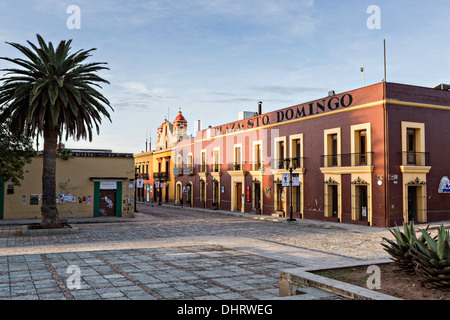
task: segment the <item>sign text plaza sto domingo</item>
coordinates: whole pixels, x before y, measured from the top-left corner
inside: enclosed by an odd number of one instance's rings
[[[203,208],[277,215],[299,219],[311,219],[385,227],[395,226],[414,220],[417,224],[450,219],[450,194],[441,185],[450,174],[450,148],[441,147],[450,145],[450,135],[445,133],[450,122],[450,93],[446,84],[430,88],[383,82],[339,94],[330,92],[328,97],[263,114],[261,102],[257,112],[237,121],[197,131],[194,138],[186,134],[187,122],[180,111],[173,124],[166,120],[158,130],[157,149],[135,155],[135,166],[144,186],[137,191],[138,200]],[[293,185],[285,183],[293,177]]]

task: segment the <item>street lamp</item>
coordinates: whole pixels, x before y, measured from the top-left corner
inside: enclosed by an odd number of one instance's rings
[[[297,220],[293,218],[292,214],[293,214],[292,195],[292,179],[293,173],[292,175],[293,169],[293,168],[290,164],[290,159],[288,158],[283,160],[285,161],[285,168],[290,171],[289,172],[290,196],[290,218],[287,219],[287,221],[295,221]]]

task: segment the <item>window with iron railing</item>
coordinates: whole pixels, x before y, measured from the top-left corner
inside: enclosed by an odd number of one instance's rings
[[[321,167],[330,167],[337,166],[336,162],[337,163],[344,167],[347,166],[361,166],[372,165],[373,152],[367,152],[363,153],[350,153],[346,154],[326,155],[321,155]]]
[[[204,173],[206,173],[206,150],[204,150],[203,152],[202,150],[201,157],[201,164],[199,166],[199,172]]]
[[[169,181],[170,179],[170,177],[168,173],[166,172],[155,172],[157,173],[153,173],[153,178],[154,180],[163,181]]]
[[[253,172],[254,171],[258,171],[262,170],[262,165],[263,167],[262,160],[263,156],[262,155],[262,148],[260,143],[258,143],[254,145],[254,159],[252,165]]]
[[[212,172],[218,172],[220,171],[219,154],[219,150],[214,150],[213,153],[213,163]]]
[[[198,172],[202,173],[206,173],[207,172],[207,168],[206,164],[200,164],[202,165],[198,165]]]
[[[303,168],[303,162],[304,158],[302,157],[292,157],[294,158],[274,159],[272,161],[272,169],[277,170],[288,170],[291,166],[295,171],[295,169],[299,169]]]
[[[425,123],[403,122],[403,120],[401,124],[402,128],[402,166],[430,166],[430,153],[426,152],[425,145]]]
[[[235,147],[234,152],[234,162],[233,169],[236,171],[242,170],[242,166],[241,151],[241,147]]]
[[[410,166],[430,166],[431,162],[430,160],[431,156],[432,155],[428,152],[418,152],[406,151],[402,153],[404,153],[407,160],[407,165]]]

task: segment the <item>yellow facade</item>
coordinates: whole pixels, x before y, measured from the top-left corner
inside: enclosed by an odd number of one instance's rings
[[[56,191],[58,212],[61,218],[74,217],[92,217],[106,215],[103,209],[103,201],[108,200],[115,207],[111,207],[115,216],[126,217],[134,217],[134,168],[132,155],[122,156],[111,154],[89,156],[85,155],[70,157],[67,161],[57,157],[56,168]],[[41,218],[42,186],[41,182],[43,161],[42,156],[37,156],[26,168],[27,172],[20,186],[13,185],[7,181],[3,184],[0,196],[0,205],[3,199],[3,208],[0,208],[0,218],[7,219],[20,219]],[[113,199],[108,199],[104,195],[107,189],[113,190]]]
[[[153,151],[149,151],[134,155],[134,164],[138,180],[139,179],[143,179],[143,187],[137,189],[136,199],[139,201],[152,202],[154,198],[153,175]]]
[[[134,155],[134,164],[137,171],[144,180],[143,185],[144,190],[138,191],[138,201],[148,201],[159,202],[159,192],[158,183],[161,182],[161,203],[174,203],[175,195],[175,177],[173,171],[174,166],[175,168],[174,152],[173,148],[160,151],[151,151]]]
[[[161,189],[161,196],[162,202],[170,203],[174,203],[175,195],[175,180],[173,172],[173,169],[175,165],[174,158],[174,152],[171,148],[171,150],[166,150],[159,152],[155,152],[153,158],[153,169],[154,183],[159,179],[154,174],[166,174],[168,178],[166,180],[163,178],[160,185]]]

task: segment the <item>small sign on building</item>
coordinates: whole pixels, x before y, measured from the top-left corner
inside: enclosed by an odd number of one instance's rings
[[[103,190],[115,190],[117,188],[117,184],[116,181],[101,181],[100,184],[100,189]]]
[[[441,180],[439,186],[438,192],[441,193],[450,193],[450,179],[446,176],[444,176]]]

